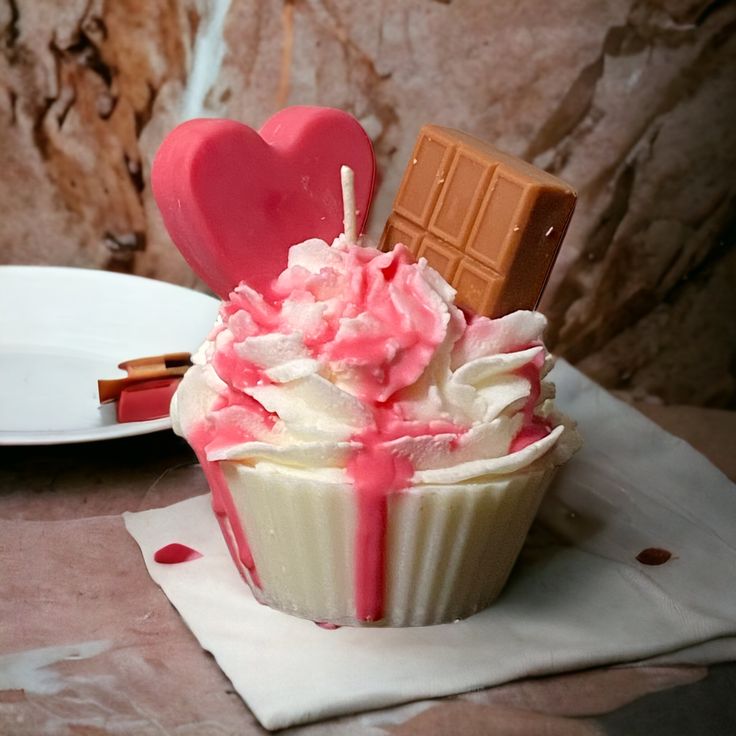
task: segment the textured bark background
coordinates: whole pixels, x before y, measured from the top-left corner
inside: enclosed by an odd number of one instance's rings
[[[501,0],[409,0],[405,2],[350,0],[108,0],[0,0],[0,262],[68,265],[119,270],[196,286],[196,279],[170,243],[151,198],[148,182],[152,156],[166,132],[178,122],[199,115],[230,116],[256,126],[285,104],[321,104],[344,108],[358,117],[374,140],[382,175],[369,230],[378,236],[421,123],[430,121],[461,128],[531,160],[573,183],[580,195],[577,211],[542,307],[551,320],[550,344],[598,381],[626,396],[657,402],[736,407],[736,124],[736,2],[695,0]]]

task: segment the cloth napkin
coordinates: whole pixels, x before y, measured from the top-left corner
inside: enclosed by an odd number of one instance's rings
[[[233,566],[205,495],[164,508],[124,515],[126,526],[140,547],[150,575],[175,606],[204,649],[209,651],[264,727],[272,729],[402,702],[461,692],[524,677],[656,657],[667,662],[713,662],[731,657],[736,629],[736,487],[703,456],[594,384],[562,360],[553,372],[560,409],[577,420],[586,444],[560,474],[544,503],[507,588],[495,605],[465,621],[441,626],[407,629],[342,628],[327,631],[310,622],[279,613],[257,603]],[[154,562],[154,551],[174,541],[201,551],[203,557],[173,566]],[[672,553],[667,562],[654,566],[641,563],[636,556],[651,547]]]

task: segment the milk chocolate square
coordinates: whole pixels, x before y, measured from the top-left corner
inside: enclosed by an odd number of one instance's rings
[[[539,302],[574,209],[577,194],[570,186],[552,175],[461,132],[427,124],[421,130],[379,246],[386,251],[402,242],[418,257],[424,257],[457,291],[457,304],[471,310],[494,318],[519,309],[534,309]]]

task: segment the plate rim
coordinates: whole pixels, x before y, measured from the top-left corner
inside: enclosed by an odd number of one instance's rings
[[[78,444],[112,440],[164,431],[173,427],[170,417],[141,422],[128,422],[115,425],[103,425],[103,428],[121,429],[117,432],[95,433],[90,430],[79,430],[63,433],[22,431],[11,432],[6,430],[0,430],[0,447],[43,446]]]

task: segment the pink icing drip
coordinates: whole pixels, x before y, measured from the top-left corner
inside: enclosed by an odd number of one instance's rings
[[[355,490],[357,501],[357,523],[355,547],[355,569],[356,615],[361,621],[376,621],[382,619],[384,608],[388,499],[391,494],[402,492],[410,486],[414,468],[409,459],[385,446],[387,442],[404,437],[430,436],[451,434],[453,438],[450,446],[454,448],[465,429],[447,421],[439,420],[424,422],[403,419],[398,403],[373,403],[374,426],[356,435],[351,439],[361,443],[361,449],[356,451],[349,460],[346,468]]]
[[[250,289],[237,287],[229,296],[228,301],[224,302],[220,311],[222,318],[226,320],[240,311],[244,311],[249,314],[253,324],[258,330],[252,334],[262,334],[266,332],[276,331],[279,323],[279,314],[274,304]]]
[[[402,420],[397,414],[394,406],[374,405],[375,426],[356,435],[352,439],[361,443],[361,449],[355,452],[347,464],[347,472],[353,483],[357,500],[357,525],[355,547],[356,616],[362,621],[376,621],[383,617],[385,576],[388,497],[409,487],[415,470],[409,459],[385,446],[386,442],[408,436],[414,437],[452,434],[453,438],[450,446],[454,448],[465,429],[446,421],[419,422]]]
[[[386,442],[404,437],[432,436],[449,434],[454,435],[449,447],[454,448],[465,429],[446,421],[417,422],[400,420],[393,408],[382,405],[374,405],[375,427],[364,431],[352,438],[363,446],[348,460],[347,471],[356,491],[358,516],[355,547],[355,564],[356,614],[359,620],[376,621],[383,617],[384,599],[388,498],[391,494],[401,492],[410,486],[414,468],[409,459],[385,446]]]
[[[211,411],[215,413],[224,409],[235,406],[239,407],[254,415],[258,416],[261,420],[273,423],[276,418],[274,414],[268,411],[257,401],[249,395],[233,390],[228,387],[224,392],[219,395],[211,407]],[[241,438],[241,442],[249,438]]]
[[[541,394],[541,377],[540,373],[544,360],[544,351],[540,352],[531,362],[517,369],[515,373],[529,382],[530,390],[528,398],[523,409],[524,423],[513,439],[509,448],[509,453],[517,452],[548,435],[551,430],[550,422],[535,415],[535,408]]]
[[[409,460],[380,446],[383,439],[379,432],[369,430],[358,436],[364,447],[353,455],[347,465],[347,471],[353,482],[357,500],[357,524],[355,546],[355,567],[356,613],[358,619],[365,621],[377,621],[383,617],[388,495],[405,489],[409,486],[414,470]]]
[[[263,368],[237,355],[232,344],[218,350],[213,357],[212,365],[219,377],[229,385],[240,390],[259,385],[267,385],[272,383],[266,374]]]
[[[233,560],[241,574],[246,577],[245,570],[247,570],[254,585],[261,588],[261,585],[249,545],[230,491],[219,463],[208,461],[205,451],[213,434],[206,421],[192,431],[188,439],[195,452],[204,472],[211,490],[213,509]]]
[[[228,389],[216,399],[212,406],[209,429],[207,436],[213,439],[205,445],[208,452],[226,448],[254,439],[251,429],[254,418],[263,431],[269,431],[273,426],[277,417],[266,410],[259,402],[248,395]]]
[[[455,442],[465,432],[466,428],[449,421],[440,419],[427,421],[408,420],[403,417],[398,404],[393,404],[387,403],[375,405],[373,409],[374,422],[383,442],[406,437],[418,437],[448,434],[455,435]]]
[[[534,418],[531,424],[523,426],[515,436],[512,441],[509,448],[509,454],[517,452],[547,436],[551,430],[548,423],[538,418]]]

